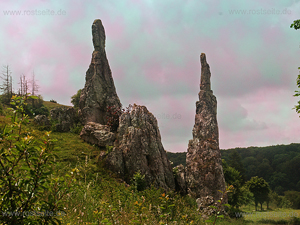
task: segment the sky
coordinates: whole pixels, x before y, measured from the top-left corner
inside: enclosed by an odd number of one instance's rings
[[[188,142],[192,137],[200,80],[200,54],[205,52],[211,71],[211,86],[218,103],[217,115],[219,134],[220,150],[238,147],[261,146],[296,143],[300,143],[300,118],[293,107],[300,99],[292,96],[297,88],[296,80],[299,73],[300,31],[290,28],[290,23],[299,18],[300,0],[271,1],[247,0],[98,0],[75,0],[58,1],[54,0],[16,0],[0,2],[0,66],[9,65],[12,73],[14,90],[18,90],[19,77],[23,74],[30,80],[34,72],[39,88],[39,93],[46,100],[53,99],[62,104],[71,105],[71,96],[85,85],[85,75],[91,61],[93,49],[91,27],[94,19],[101,19],[106,33],[106,51],[117,93],[124,107],[134,103],[145,106],[157,118],[164,148],[171,152],[187,152]]]

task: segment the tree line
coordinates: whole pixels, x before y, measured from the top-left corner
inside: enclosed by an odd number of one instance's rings
[[[229,200],[230,204],[238,208],[239,206],[248,204],[250,200],[254,198],[256,207],[260,203],[262,209],[262,203],[267,203],[267,208],[271,199],[279,207],[284,206],[288,206],[296,208],[300,208],[300,144],[293,143],[289,145],[281,145],[261,147],[236,148],[225,150],[221,150],[223,169],[226,183],[234,186],[235,188],[233,192],[229,194]],[[175,153],[167,152],[168,159],[174,164],[171,166],[175,167],[180,164],[185,165],[186,159],[186,152],[180,153]],[[250,197],[248,192],[251,188],[252,186]],[[257,198],[255,198],[254,193],[259,193],[261,194],[256,194]],[[259,191],[255,190],[257,189],[262,189]]]

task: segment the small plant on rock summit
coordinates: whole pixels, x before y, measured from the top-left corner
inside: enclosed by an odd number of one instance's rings
[[[115,106],[107,106],[107,113],[108,115],[106,116],[107,124],[110,128],[112,132],[113,132],[117,131],[119,124],[119,117],[125,112],[129,112],[131,111],[132,105],[128,104],[130,105],[127,107],[126,106],[126,110]]]

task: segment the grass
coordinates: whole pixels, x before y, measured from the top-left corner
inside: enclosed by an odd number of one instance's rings
[[[183,197],[173,192],[166,192],[161,189],[157,189],[153,187],[139,192],[135,191],[135,187],[127,185],[114,174],[103,167],[97,156],[107,149],[101,149],[86,143],[80,139],[78,135],[71,133],[62,133],[52,132],[50,136],[56,140],[54,151],[57,156],[56,171],[62,177],[69,173],[76,168],[76,179],[70,188],[70,191],[63,200],[64,211],[63,216],[58,217],[62,224],[136,224],[178,224],[206,224],[197,210],[197,205],[194,199],[187,196]],[[299,219],[292,217],[294,215],[299,217],[300,210],[284,209],[269,211],[257,212],[253,212],[254,206],[251,205],[241,208],[246,214],[243,219],[218,219],[216,224],[224,225],[231,224],[239,225],[246,224],[300,224]],[[39,131],[32,123],[26,127],[34,130],[33,135],[37,137],[41,136],[45,131]],[[10,119],[0,115],[0,125],[10,123]]]
[[[260,224],[300,224],[300,210],[292,209],[276,209],[274,210],[270,210],[253,212],[249,213],[249,212],[245,214],[245,220],[252,221],[255,223]]]
[[[68,108],[72,106],[68,106],[57,103],[55,103],[48,101],[44,101],[43,103],[45,107],[49,109],[49,111],[54,108],[57,107],[68,107]]]

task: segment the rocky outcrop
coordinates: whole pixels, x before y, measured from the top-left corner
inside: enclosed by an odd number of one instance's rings
[[[203,52],[200,57],[201,65],[201,79],[199,97],[199,101],[196,102],[196,108],[195,123],[192,134],[193,134],[193,139],[189,141],[186,163],[186,178],[187,190],[190,195],[195,198],[198,198],[198,204],[205,208],[205,203],[201,204],[201,199],[210,199],[209,204],[218,200],[223,196],[218,190],[225,192],[225,183],[221,161],[221,154],[219,148],[218,126],[216,117],[217,111],[217,101],[210,86],[210,80],[211,74],[209,65],[206,61],[206,57]]]
[[[34,117],[34,123],[39,126],[42,126],[46,128],[50,128],[51,126],[51,125],[50,121],[46,115],[38,115]]]
[[[181,164],[173,168],[174,173],[175,183],[175,190],[182,195],[186,195],[187,193],[186,176],[186,172],[185,167]]]
[[[117,95],[112,75],[106,55],[105,48],[105,32],[101,20],[98,19],[93,22],[92,28],[92,32],[94,49],[90,66],[86,73],[86,80],[85,87],[82,89],[79,104],[79,114],[82,120],[83,125],[89,122],[93,122],[102,124],[106,126],[107,120],[107,107],[109,106],[122,107],[118,96]]]
[[[92,32],[94,49],[90,66],[86,73],[86,80],[85,87],[82,89],[79,104],[79,115],[83,124],[85,125],[80,135],[82,139],[92,144],[95,144],[101,147],[108,147],[99,156],[100,160],[108,168],[117,174],[126,182],[130,183],[135,173],[139,172],[145,176],[145,180],[148,186],[153,185],[167,189],[175,189],[174,179],[171,166],[161,142],[161,138],[156,119],[147,109],[145,106],[140,106],[134,105],[131,111],[124,112],[119,118],[113,118],[113,120],[117,119],[118,124],[113,121],[115,128],[106,125],[111,123],[112,116],[118,115],[119,110],[122,106],[117,95],[105,50],[105,32],[101,20],[95,20],[92,26]],[[117,112],[111,112],[112,107]]]
[[[116,138],[115,135],[115,133],[111,132],[109,126],[96,123],[92,122],[88,122],[81,131],[80,136],[83,140],[91,144],[94,144],[100,146],[100,147],[113,146]]]
[[[145,175],[145,180],[148,186],[152,184],[157,187],[161,187],[165,189],[175,189],[174,179],[172,169],[166,153],[161,142],[161,138],[160,133],[156,119],[153,114],[149,112],[145,106],[133,105],[131,112],[126,112],[122,114],[119,120],[118,136],[114,148],[107,156],[105,160],[107,167],[121,176],[126,182],[130,182],[134,174],[139,171],[141,174]]]
[[[56,107],[50,111],[50,115],[51,119],[55,124],[55,131],[60,132],[69,132],[71,128],[75,126],[79,121],[79,118],[77,114],[75,109],[72,107]]]

